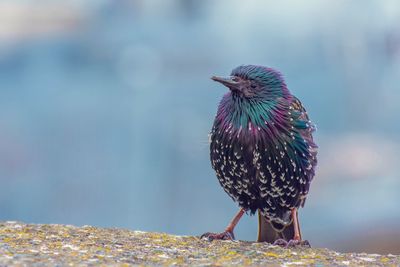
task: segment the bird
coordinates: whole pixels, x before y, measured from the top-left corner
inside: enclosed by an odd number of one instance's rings
[[[257,241],[270,243],[287,247],[300,245],[309,246],[309,242],[302,239],[298,217],[298,209],[304,206],[316,169],[318,148],[313,139],[313,133],[317,128],[310,120],[306,110],[298,98],[291,94],[281,73],[273,68],[255,65],[242,65],[233,69],[228,77],[212,76],[211,79],[225,86],[229,89],[220,102],[209,137],[210,141],[210,160],[219,182],[224,191],[238,204],[240,209],[223,232],[219,233],[207,232],[200,237],[210,240],[220,239],[225,240],[234,240],[234,228],[245,213],[253,216],[257,211],[259,224]]]

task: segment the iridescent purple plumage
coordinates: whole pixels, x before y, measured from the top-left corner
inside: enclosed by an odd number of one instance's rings
[[[303,206],[312,180],[315,172],[317,147],[313,141],[312,133],[315,129],[300,101],[290,93],[280,73],[270,68],[248,65],[238,67],[233,70],[230,77],[226,79],[215,77],[213,79],[229,87],[230,91],[221,100],[211,133],[210,155],[212,166],[216,172],[219,182],[228,195],[238,203],[240,207],[253,214],[258,210],[262,216],[275,225],[285,226],[293,222],[291,215],[292,210]]]

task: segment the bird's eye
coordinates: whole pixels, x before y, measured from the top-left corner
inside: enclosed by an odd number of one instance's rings
[[[233,76],[232,79],[233,81],[238,82],[239,80],[240,79],[236,76]]]
[[[254,83],[251,83],[250,86],[253,90],[254,89],[257,87]]]

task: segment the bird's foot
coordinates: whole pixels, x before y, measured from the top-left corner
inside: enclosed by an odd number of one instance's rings
[[[288,241],[287,241],[283,239],[278,239],[272,244],[275,245],[286,248],[291,248],[302,247],[311,248],[311,246],[308,240],[302,240],[292,239]]]
[[[273,244],[273,245],[282,247],[286,247],[288,243],[286,240],[282,239],[277,239]]]
[[[293,239],[288,242],[286,247],[289,248],[303,247],[307,248],[311,248],[311,246],[308,240],[299,240]]]
[[[232,231],[225,231],[221,233],[213,233],[207,232],[200,236],[201,239],[205,239],[209,241],[218,240],[233,240],[235,239],[234,235]]]

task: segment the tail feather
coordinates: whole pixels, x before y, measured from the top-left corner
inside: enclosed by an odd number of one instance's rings
[[[280,224],[273,222],[270,221],[265,217],[258,211],[259,225],[258,237],[257,241],[260,242],[264,242],[273,243],[278,239],[283,239],[287,241],[293,239],[294,235],[294,230],[293,221],[286,225]]]

